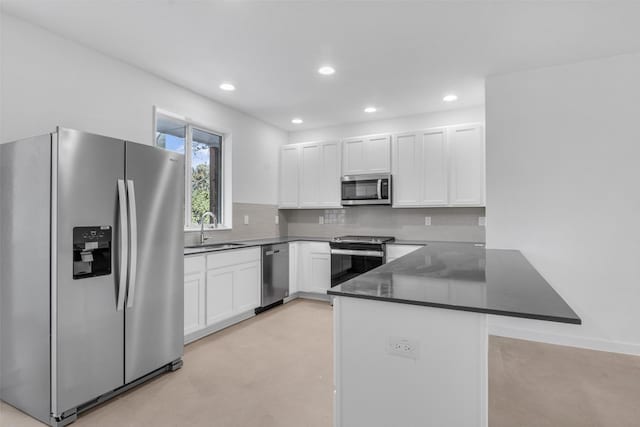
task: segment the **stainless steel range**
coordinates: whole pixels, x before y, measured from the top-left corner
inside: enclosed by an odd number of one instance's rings
[[[331,253],[331,286],[333,287],[337,285],[384,264],[386,259],[386,243],[395,241],[395,237],[385,236],[343,236],[334,238],[330,243]]]

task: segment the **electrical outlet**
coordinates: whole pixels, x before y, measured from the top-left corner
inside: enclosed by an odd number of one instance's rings
[[[319,224],[322,225],[324,224],[324,216],[319,216]]]
[[[244,215],[244,225],[248,225],[249,223],[249,215]]]
[[[482,216],[481,216],[479,217],[478,218],[478,225],[483,227],[486,226],[486,217]]]
[[[431,226],[431,217],[429,216],[425,216],[425,226]]]
[[[418,341],[400,337],[389,337],[387,345],[387,352],[391,355],[403,357],[418,360],[420,351]]]
[[[279,215],[275,215],[275,224],[278,225],[279,223]]]

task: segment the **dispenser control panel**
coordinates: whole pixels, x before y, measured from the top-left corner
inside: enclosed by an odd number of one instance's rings
[[[102,225],[100,226],[85,226],[73,228],[73,279],[81,279],[111,274],[112,246],[112,227],[108,225]]]

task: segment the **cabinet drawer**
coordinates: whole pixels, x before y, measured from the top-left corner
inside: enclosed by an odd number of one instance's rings
[[[186,256],[184,259],[184,275],[190,274],[197,273],[201,272],[205,270],[205,257],[202,255],[198,255],[194,256]]]
[[[306,246],[309,252],[315,253],[326,254],[330,254],[330,247],[328,242],[303,242]]]
[[[219,268],[239,264],[255,261],[260,261],[261,258],[260,247],[254,247],[252,248],[227,250],[207,255],[207,269]]]

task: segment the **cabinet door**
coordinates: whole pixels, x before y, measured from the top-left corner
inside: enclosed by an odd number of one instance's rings
[[[485,178],[484,162],[485,157],[483,128],[478,125],[451,127],[449,136],[450,140],[449,144],[451,168],[450,183],[450,206],[484,206]]]
[[[423,159],[422,166],[424,170],[424,180],[423,185],[424,189],[423,206],[446,206],[448,202],[448,168],[447,145],[447,134],[445,129],[438,129],[431,131],[425,131],[422,136],[423,144]]]
[[[233,297],[234,267],[225,267],[208,270],[206,276],[206,319],[207,326],[225,319],[233,315]]]
[[[385,135],[383,136],[368,137],[365,143],[365,169],[367,173],[390,173],[390,162],[391,144],[389,135]]]
[[[204,315],[204,296],[205,276],[204,272],[185,275],[184,280],[184,334],[186,335],[197,331],[205,326]]]
[[[290,242],[289,245],[289,296],[294,295],[298,290],[298,250],[299,246],[297,242]]]
[[[322,144],[322,169],[318,184],[320,191],[320,206],[327,207],[341,207],[340,156],[340,146],[338,142],[328,142]]]
[[[281,156],[279,190],[279,206],[283,208],[294,208],[298,207],[299,179],[299,146],[286,146],[281,149]]]
[[[320,144],[306,144],[301,147],[301,168],[300,207],[318,207],[320,203],[320,192],[319,185],[321,177],[322,161],[322,152]]]
[[[261,284],[260,261],[253,262],[234,266],[233,279],[233,309],[234,313],[239,313],[254,309],[260,306],[260,290]]]
[[[331,257],[329,253],[319,252],[311,252],[309,260],[309,267],[310,291],[324,294],[331,286]]]
[[[298,262],[299,268],[297,285],[299,291],[307,292],[324,293],[330,288],[331,277],[331,261],[329,244],[324,242],[298,242]]]
[[[352,139],[343,140],[343,168],[342,175],[361,174],[367,172],[365,164],[365,138],[354,138]]]
[[[393,207],[412,206],[417,206],[421,205],[423,197],[423,171],[424,167],[421,161],[422,157],[422,146],[421,135],[417,133],[409,133],[395,136],[393,146],[394,153],[393,160]]]
[[[184,276],[184,334],[186,335],[197,331],[205,327],[205,269],[204,256],[197,256],[195,257],[185,257]]]

